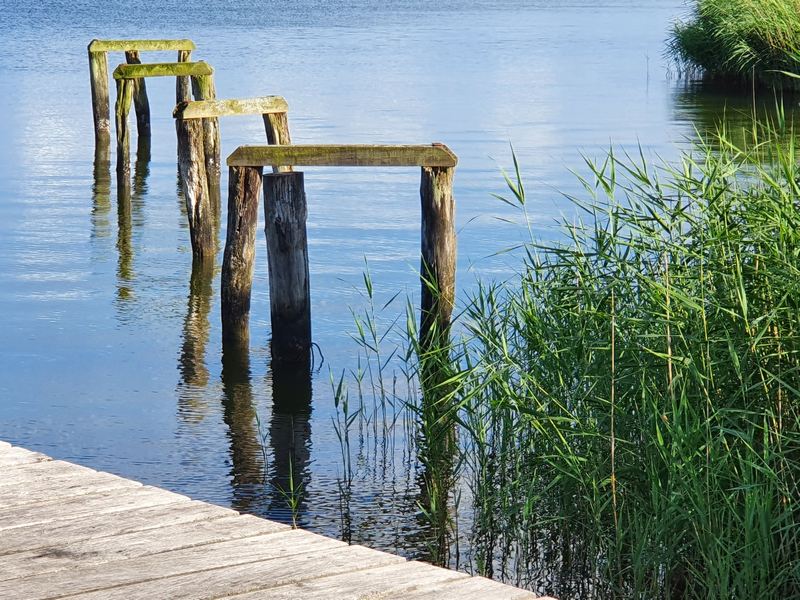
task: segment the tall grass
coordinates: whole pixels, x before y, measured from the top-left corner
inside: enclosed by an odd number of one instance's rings
[[[679,166],[654,168],[643,159],[610,155],[601,163],[588,162],[591,177],[583,180],[587,198],[573,200],[583,219],[563,224],[564,241],[557,244],[530,241],[520,278],[505,285],[480,285],[463,317],[467,337],[452,353],[459,371],[458,407],[463,427],[462,446],[475,501],[474,553],[483,567],[537,588],[537,578],[549,577],[542,590],[568,596],[728,598],[736,597],[783,598],[800,596],[800,432],[797,422],[800,391],[800,177],[793,144],[775,143],[773,130],[761,131],[766,137],[747,148],[734,147],[723,138],[685,155]],[[526,209],[522,183],[510,185],[511,201]]]
[[[479,282],[461,311],[450,347],[422,348],[409,306],[404,368],[410,384],[406,408],[416,426],[406,439],[420,468],[418,508],[427,521],[430,560],[484,574],[562,598],[800,598],[800,426],[800,174],[792,136],[761,125],[734,143],[724,132],[687,152],[676,166],[610,153],[600,162],[589,161],[581,198],[571,198],[579,218],[564,222],[558,243],[533,239],[524,247],[518,274],[505,283]],[[372,303],[355,339],[375,358],[384,335],[375,333]],[[509,193],[502,199],[526,212],[525,192],[519,168],[507,180]],[[381,406],[387,396],[373,390],[373,406]],[[360,414],[377,416],[377,408],[361,407]],[[389,378],[369,375],[373,388]],[[385,359],[373,359],[379,370],[389,368]],[[383,434],[405,420],[395,418]],[[389,395],[397,403],[397,384]]]
[[[794,81],[782,77],[779,72],[796,70],[800,53],[800,0],[697,0],[691,20],[674,25],[667,50],[685,70],[702,72],[708,76],[734,81],[781,82],[785,85],[796,85]]]

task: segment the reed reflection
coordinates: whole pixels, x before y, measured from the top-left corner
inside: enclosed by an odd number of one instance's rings
[[[672,94],[672,102],[675,122],[691,124],[691,133],[698,132],[701,136],[710,137],[713,144],[713,135],[724,128],[727,139],[740,147],[752,147],[762,134],[757,124],[770,124],[775,130],[780,140],[787,144],[797,138],[796,124],[800,119],[800,95],[797,91],[787,90],[781,91],[761,89],[746,92],[704,82],[690,81],[676,86]]]
[[[306,523],[305,514],[307,509],[311,437],[310,423],[312,390],[311,379],[311,359],[308,353],[288,360],[272,360],[270,367],[273,399],[272,412],[269,427],[269,441],[273,463],[269,466],[269,480],[271,492],[269,503],[269,517],[301,527]]]
[[[223,346],[222,357],[223,418],[228,429],[231,463],[232,507],[242,512],[258,512],[254,510],[263,498],[265,470],[265,452],[259,432],[254,394],[252,386],[249,347],[248,339],[233,341],[226,341]]]

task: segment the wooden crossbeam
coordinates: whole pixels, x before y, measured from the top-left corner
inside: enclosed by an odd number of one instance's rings
[[[194,62],[156,63],[138,64],[121,64],[114,71],[113,76],[115,80],[126,79],[138,79],[151,77],[170,76],[174,77],[199,76],[208,76],[213,74],[213,70],[211,66],[204,62]]]
[[[255,167],[262,166],[385,166],[456,167],[457,157],[445,144],[417,145],[352,145],[282,145],[260,146],[239,146],[227,159],[228,166],[246,166]]]
[[[210,118],[226,116],[258,114],[264,114],[287,113],[288,105],[285,99],[280,96],[266,96],[246,99],[235,99],[204,101],[196,101],[181,103],[175,108],[173,116],[177,118],[189,119]]]
[[[137,40],[103,40],[95,39],[89,44],[88,49],[91,52],[100,52],[117,51],[121,52],[130,51],[191,51],[196,49],[195,43],[188,39]]]

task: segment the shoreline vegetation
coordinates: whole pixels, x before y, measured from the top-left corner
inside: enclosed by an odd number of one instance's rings
[[[697,0],[689,20],[676,23],[670,35],[667,53],[676,63],[681,73],[721,83],[743,86],[757,85],[798,89],[800,81],[785,74],[800,71],[800,0]]]
[[[356,319],[363,360],[356,375],[361,416],[344,411],[345,429],[362,427],[391,404],[390,428],[403,422],[419,467],[419,514],[429,522],[429,561],[467,569],[562,598],[784,598],[800,596],[800,431],[797,426],[800,395],[800,174],[792,136],[780,130],[782,126],[762,125],[748,133],[747,143],[732,142],[725,130],[698,142],[675,165],[650,163],[642,156],[619,156],[612,151],[600,162],[587,161],[590,175],[581,179],[586,193],[571,200],[581,219],[563,223],[560,243],[532,239],[522,248],[519,272],[504,283],[479,282],[457,319],[449,347],[421,354],[411,303],[401,349],[382,351],[375,312]],[[503,200],[526,212],[525,191],[517,162],[515,173],[506,177],[509,193]],[[382,374],[394,352],[402,357],[402,376]],[[342,378],[335,393],[340,410],[348,393]],[[364,405],[366,380],[376,406]],[[397,418],[397,399],[410,418]]]

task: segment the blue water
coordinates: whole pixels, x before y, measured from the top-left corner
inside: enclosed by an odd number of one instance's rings
[[[213,64],[219,98],[279,94],[288,99],[293,140],[298,143],[447,143],[460,157],[455,181],[460,293],[469,292],[478,276],[503,279],[513,272],[514,258],[498,253],[526,236],[518,214],[491,196],[505,191],[500,168],[511,168],[511,143],[522,166],[535,235],[555,236],[554,221],[571,212],[561,193],[581,192],[570,169],[582,170],[582,155],[598,156],[610,146],[671,160],[698,129],[710,127],[728,100],[673,79],[663,52],[671,23],[687,11],[679,0],[434,2],[223,2],[0,2],[0,315],[0,439],[210,501],[286,521],[292,519],[285,492],[290,482],[301,490],[296,517],[302,527],[416,557],[427,556],[418,508],[416,472],[400,442],[386,444],[368,432],[354,441],[355,479],[346,523],[340,484],[343,468],[330,378],[358,365],[351,311],[365,307],[362,277],[367,261],[380,305],[399,291],[402,296],[380,316],[390,322],[418,292],[419,176],[417,169],[306,169],[314,341],[318,347],[312,381],[284,383],[270,368],[266,249],[259,231],[249,354],[222,372],[218,277],[190,292],[191,248],[176,176],[173,80],[147,81],[153,118],[152,160],[139,166],[129,222],[118,214],[113,177],[93,170],[93,142],[86,46],[92,38],[190,37],[199,47],[194,56]],[[223,157],[242,143],[264,143],[261,119],[241,117],[221,121]],[[173,60],[173,54],[147,53],[144,61]],[[123,59],[112,53],[111,68]]]

